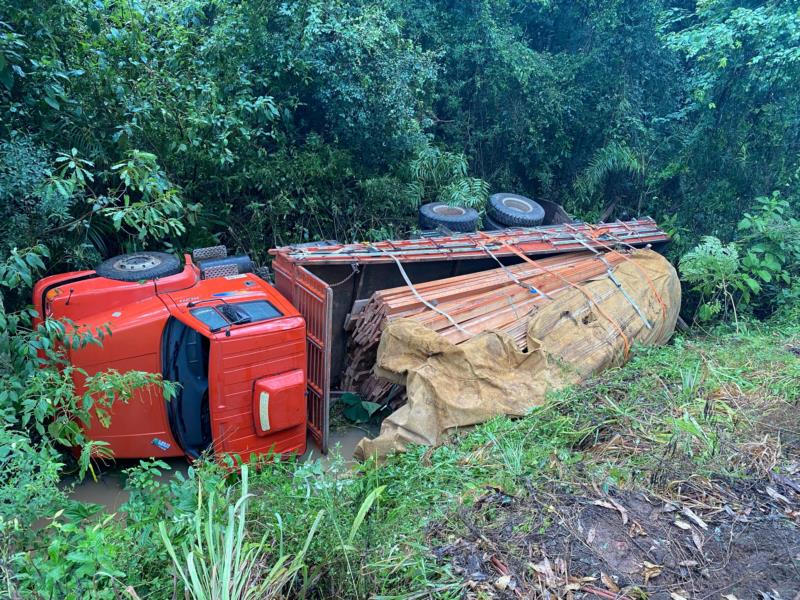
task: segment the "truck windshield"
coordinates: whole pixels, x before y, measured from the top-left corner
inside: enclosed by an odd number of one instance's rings
[[[214,331],[230,325],[250,323],[268,320],[283,316],[283,314],[270,303],[263,300],[232,303],[227,303],[194,309],[190,311],[193,316],[208,326],[210,330]]]

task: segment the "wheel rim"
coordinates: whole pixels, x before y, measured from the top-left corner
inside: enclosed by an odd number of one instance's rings
[[[532,211],[532,207],[528,204],[519,200],[512,198],[503,198],[502,203],[505,207],[522,212],[528,213]]]
[[[462,208],[445,205],[434,206],[432,210],[436,214],[442,216],[459,216],[464,215],[466,211]]]
[[[163,262],[158,256],[143,254],[135,254],[133,255],[125,256],[114,262],[113,269],[124,272],[138,272],[148,270],[158,266]]]

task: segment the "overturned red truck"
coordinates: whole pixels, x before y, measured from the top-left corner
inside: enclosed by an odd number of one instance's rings
[[[183,456],[194,458],[205,452],[220,454],[304,453],[308,434],[323,453],[327,451],[331,391],[340,385],[348,336],[344,326],[353,306],[378,290],[482,271],[520,262],[524,257],[549,255],[615,246],[638,247],[662,243],[669,239],[651,218],[598,225],[567,223],[498,231],[424,237],[419,239],[342,245],[332,241],[273,249],[274,285],[255,273],[247,256],[228,256],[223,247],[198,249],[181,264],[174,255],[143,251],[106,260],[93,271],[65,273],[44,278],[35,285],[34,302],[40,319],[65,318],[82,327],[109,326],[112,334],[99,346],[68,350],[70,361],[89,374],[108,369],[148,371],[179,384],[176,398],[166,400],[157,388],[140,389],[129,402],[114,404],[108,429],[95,420],[86,425],[88,438],[106,441],[117,458]]]

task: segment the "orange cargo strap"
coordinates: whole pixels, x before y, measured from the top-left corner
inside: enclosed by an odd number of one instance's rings
[[[600,304],[596,301],[581,287],[568,280],[559,274],[554,272],[538,263],[520,251],[519,249],[505,241],[499,239],[484,232],[478,232],[481,236],[498,243],[523,260],[562,280],[566,284],[582,293],[589,303],[595,307],[600,315],[608,321],[614,328],[623,340],[624,348],[624,356],[627,357],[630,351],[630,341],[621,326],[601,308]]]
[[[477,245],[496,262],[509,278],[521,287],[528,290],[534,294],[538,294],[552,301],[552,297],[542,290],[541,290],[530,284],[528,284],[519,279],[507,266],[503,264],[495,254],[484,245],[477,241],[476,242]],[[541,267],[537,264],[536,264],[537,268]],[[478,233],[482,235],[483,231]]]
[[[621,256],[633,265],[645,279],[652,293],[660,305],[662,312],[662,316],[666,321],[667,311],[666,303],[658,292],[653,281],[646,271],[639,264],[632,260],[628,255],[621,253],[602,242],[598,239],[600,235],[605,234],[610,236],[620,244],[629,246],[634,253],[639,249],[625,243],[617,238],[606,228],[600,228],[595,225],[588,224],[588,227],[592,233],[591,237],[593,241],[604,248]],[[567,223],[567,228],[572,229],[577,236],[581,234],[576,231]]]

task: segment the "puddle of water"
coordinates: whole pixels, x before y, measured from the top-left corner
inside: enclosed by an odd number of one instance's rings
[[[115,512],[128,500],[129,494],[124,488],[124,470],[137,465],[138,460],[120,460],[99,474],[96,482],[90,476],[76,485],[70,497],[83,502],[104,505],[109,512]],[[323,465],[328,465],[332,458],[332,454],[335,449],[348,463],[353,462],[353,454],[357,444],[368,432],[357,427],[349,426],[330,430],[330,452],[326,455],[322,455],[318,447],[309,440],[308,448],[301,460],[315,460],[321,457]],[[185,458],[173,458],[164,460],[172,469],[162,472],[161,481],[167,482],[176,472],[188,473],[189,463]],[[71,483],[67,478],[66,483]]]
[[[108,466],[98,473],[96,482],[89,474],[82,482],[76,484],[69,497],[82,502],[98,504],[105,506],[109,512],[115,512],[128,500],[129,494],[124,488],[125,475],[124,470],[139,465],[139,460],[124,459],[116,461],[113,465]],[[165,483],[177,472],[182,472],[185,476],[190,465],[184,457],[160,459],[171,467],[163,470],[161,476],[156,478]],[[65,478],[65,484],[71,484],[76,480],[69,478]]]
[[[318,459],[321,457],[324,465],[328,464],[335,453],[340,454],[348,463],[353,462],[353,455],[359,441],[364,437],[371,433],[356,426],[346,426],[330,430],[329,435],[329,451],[327,455],[322,455],[319,449],[314,443],[309,440],[306,452],[302,455],[301,460],[305,461]]]

